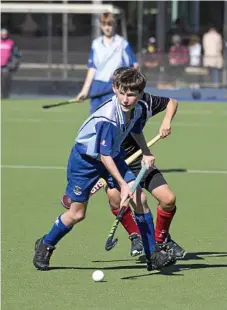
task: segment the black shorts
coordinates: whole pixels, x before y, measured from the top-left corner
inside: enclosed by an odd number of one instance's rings
[[[154,169],[149,169],[149,171],[145,173],[145,174],[140,184],[142,188],[146,189],[147,191],[151,192],[156,188],[162,185],[167,184],[167,182],[157,167],[152,168]],[[142,157],[139,157],[138,159],[131,164],[130,163],[129,167],[135,175],[136,176],[138,175],[140,170],[141,170],[141,163]]]

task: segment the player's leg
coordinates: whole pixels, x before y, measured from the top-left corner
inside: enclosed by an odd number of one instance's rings
[[[156,247],[155,234],[153,219],[153,217],[147,203],[147,200],[145,195],[141,188],[138,188],[134,197],[133,202],[131,202],[132,206],[134,209],[134,216],[140,231],[143,243],[145,253],[147,261],[147,270],[150,271],[154,269],[160,269],[167,266],[174,264],[176,261],[174,254],[166,251],[163,251]]]
[[[135,221],[133,213],[129,205],[126,207],[126,211],[124,214],[122,218],[121,223],[126,231],[127,231],[129,235],[129,239],[131,240],[131,256],[135,256],[140,254],[143,250],[140,233],[139,229]],[[111,209],[111,211],[116,217],[120,210],[120,194],[116,194],[116,189],[112,189],[108,188],[107,192],[109,200],[109,204]],[[129,166],[130,170],[132,171],[135,176],[137,176],[141,168],[141,160],[139,161],[134,163],[130,165]]]
[[[33,263],[36,268],[40,270],[47,270],[49,267],[49,261],[57,243],[68,233],[69,233],[75,224],[81,221],[85,218],[87,205],[89,198],[90,191],[100,177],[100,175],[96,172],[102,169],[102,167],[96,167],[90,162],[83,159],[80,154],[73,149],[69,158],[67,173],[68,185],[67,183],[66,194],[72,201],[71,205],[69,210],[59,216],[56,220],[50,231],[41,238],[36,241],[35,246],[35,254],[33,259]]]
[[[172,221],[176,212],[176,199],[175,195],[168,185],[166,181],[160,171],[156,168],[148,172],[148,173],[145,177],[144,188],[148,190],[158,201],[156,221],[155,230],[155,239],[157,243],[160,247],[165,247],[165,249],[173,252],[178,259],[183,257],[186,253],[184,249],[174,241],[171,238],[169,232]]]
[[[146,197],[144,193],[140,187],[136,191],[134,195],[133,201],[131,203],[134,209],[135,213],[134,213],[136,221],[140,231],[143,243],[144,249],[148,262],[148,270],[155,269],[159,269],[168,265],[175,263],[175,258],[172,254],[160,251],[156,251],[155,235],[154,230],[153,218],[147,203]],[[131,187],[135,179],[134,175],[125,162],[122,158],[117,158],[116,164],[120,172],[124,179],[129,185]],[[111,176],[107,181],[109,187],[117,188],[117,184]]]
[[[125,211],[122,217],[121,222],[122,225],[127,232],[129,236],[130,242],[131,240],[131,247],[130,252],[131,256],[135,256],[141,254],[143,251],[143,247],[141,239],[140,232],[136,223],[131,209],[129,205],[125,207]],[[117,216],[120,210],[120,202],[121,200],[119,191],[115,188],[111,188],[107,187],[106,190],[108,196],[110,208],[112,213],[116,216]]]

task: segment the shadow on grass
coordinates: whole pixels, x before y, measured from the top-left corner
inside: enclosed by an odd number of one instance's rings
[[[179,173],[182,173],[187,172],[187,169],[181,168],[170,168],[168,169],[161,169],[160,171],[163,173],[177,173],[175,172]]]
[[[141,264],[142,265],[138,265],[132,265],[116,266],[98,267],[99,270],[124,270],[141,269],[145,269],[145,266]],[[49,267],[48,271],[49,270],[95,270],[98,268],[96,267],[91,267],[69,266],[52,266],[54,267]]]
[[[144,274],[132,276],[124,277],[120,278],[123,280],[134,280],[138,278],[145,277],[152,275],[180,276],[184,276],[184,274],[178,272],[189,270],[202,269],[209,268],[227,268],[227,264],[207,264],[203,263],[199,264],[197,263],[195,264],[191,263],[191,264],[187,263],[181,264],[180,262],[192,260],[204,260],[205,258],[200,256],[211,257],[225,257],[227,256],[227,252],[196,252],[192,253],[187,253],[185,257],[183,259],[179,260],[178,260],[176,264],[163,269],[157,272],[150,274]],[[144,255],[139,257],[137,264],[144,264],[146,260],[146,259]]]
[[[184,274],[179,272],[188,270],[192,270],[209,268],[227,268],[227,264],[180,264],[176,263],[178,264],[174,265],[164,268],[161,270],[157,272],[153,273],[143,274],[131,276],[123,277],[120,279],[125,280],[135,280],[138,278],[145,277],[153,275],[153,276],[156,275],[175,276],[184,276]]]
[[[122,280],[135,280],[142,277],[152,276],[156,275],[175,276],[184,276],[184,274],[179,272],[187,270],[211,268],[227,268],[227,264],[210,264],[200,263],[202,264],[194,263],[196,264],[190,263],[181,263],[181,261],[198,260],[204,260],[204,257],[200,256],[211,257],[227,257],[227,252],[195,252],[193,253],[187,253],[185,257],[174,265],[164,268],[159,271],[155,270],[155,271],[145,273],[126,277],[121,277]],[[135,265],[107,266],[103,267],[99,266],[98,269],[103,270],[142,270],[146,272],[145,257],[144,255],[140,256]],[[90,270],[92,271],[98,268],[96,266],[92,267],[80,266],[53,266],[48,269],[49,271],[56,270]],[[94,263],[104,263],[123,262],[132,261],[132,259],[119,260],[101,261],[103,260],[91,261]]]
[[[209,257],[223,257],[227,256],[227,252],[188,252],[190,253],[186,253],[185,257],[182,259],[180,259],[180,261],[195,260],[202,260],[206,259],[202,256]],[[131,259],[113,260],[99,260],[91,261],[94,263],[105,263],[124,262],[131,262],[135,260],[132,257]],[[145,255],[141,255],[137,260],[137,262],[141,263],[145,263],[146,262],[146,258]]]

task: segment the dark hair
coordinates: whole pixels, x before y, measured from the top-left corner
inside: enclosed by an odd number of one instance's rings
[[[120,67],[114,71],[113,78],[113,86],[117,89],[122,89],[125,91],[129,90],[127,89],[134,90],[138,90],[140,94],[141,93],[142,93],[146,85],[146,79],[145,75],[136,69],[132,67]]]

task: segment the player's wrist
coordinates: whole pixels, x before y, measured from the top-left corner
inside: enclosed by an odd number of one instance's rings
[[[121,188],[127,185],[127,184],[124,179],[120,180],[119,179],[118,183]]]
[[[163,122],[164,122],[167,123],[165,122],[171,123],[172,119],[173,118],[169,116],[165,116],[163,120]]]

